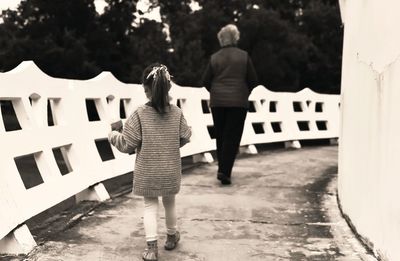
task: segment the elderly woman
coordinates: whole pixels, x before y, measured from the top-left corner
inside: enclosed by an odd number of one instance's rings
[[[221,49],[212,55],[203,75],[203,84],[210,93],[210,103],[213,120],[217,146],[218,169],[217,178],[223,185],[231,184],[231,174],[235,159],[239,148],[248,107],[248,98],[252,90],[257,84],[257,77],[251,59],[246,51],[239,49],[236,45],[240,37],[240,33],[235,25],[229,24],[222,28],[217,34]]]

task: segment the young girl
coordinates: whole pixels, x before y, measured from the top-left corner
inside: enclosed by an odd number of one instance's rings
[[[169,104],[169,97],[168,92],[171,86],[169,73],[167,67],[161,64],[153,64],[146,68],[143,73],[142,79],[144,90],[149,102],[139,107],[127,120],[121,133],[115,130],[109,133],[109,142],[122,152],[128,153],[137,150],[137,155],[134,173],[134,179],[133,190],[134,194],[144,197],[144,225],[147,243],[147,247],[143,253],[143,260],[154,261],[158,259],[157,232],[158,197],[161,196],[165,210],[167,233],[167,239],[164,246],[167,251],[175,248],[180,238],[180,234],[177,230],[175,206],[175,195],[180,191],[181,177],[181,161],[179,148],[188,142],[191,135],[191,131],[179,107]]]

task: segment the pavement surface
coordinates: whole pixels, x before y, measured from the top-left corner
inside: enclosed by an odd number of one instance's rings
[[[203,165],[184,171],[181,193],[177,196],[178,223],[182,241],[174,251],[164,251],[163,246],[165,239],[165,222],[162,203],[159,210],[159,261],[182,261],[289,260],[375,260],[356,239],[339,213],[336,197],[337,159],[337,146],[322,146],[318,147],[307,147],[297,150],[289,150],[281,149],[265,151],[253,156],[240,157],[236,162],[233,173],[233,185],[223,187],[216,179],[216,163]],[[94,208],[61,231],[52,234],[24,259],[45,261],[62,260],[84,260],[88,261],[107,260],[141,260],[141,254],[145,246],[142,212],[143,203],[141,198],[129,193],[99,204]]]

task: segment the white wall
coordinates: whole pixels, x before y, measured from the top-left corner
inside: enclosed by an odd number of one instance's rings
[[[348,216],[358,232],[371,247],[384,259],[396,261],[400,259],[400,144],[400,17],[400,2],[395,0],[340,0],[341,8],[344,25],[344,45],[343,54],[341,111],[342,126],[339,147],[339,196],[344,213]]]

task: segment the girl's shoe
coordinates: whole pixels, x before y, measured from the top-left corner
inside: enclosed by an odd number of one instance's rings
[[[143,251],[142,257],[144,261],[157,261],[158,259],[158,251],[157,240],[153,240],[155,241],[148,241],[147,243],[147,247],[144,252]]]
[[[164,248],[167,250],[172,250],[176,248],[177,244],[178,243],[180,239],[180,235],[179,231],[175,231],[177,232],[173,235],[171,235],[167,234],[167,239],[165,243]]]

